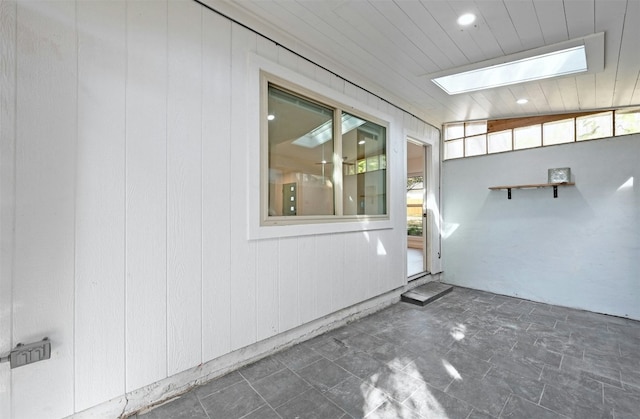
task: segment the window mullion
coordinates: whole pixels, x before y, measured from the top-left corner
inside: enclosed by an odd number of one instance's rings
[[[334,201],[335,213],[338,217],[344,215],[343,206],[343,179],[342,148],[342,111],[339,109],[334,109],[334,114],[333,118],[334,122],[333,126],[334,128],[333,132],[334,138],[333,167],[334,193]]]

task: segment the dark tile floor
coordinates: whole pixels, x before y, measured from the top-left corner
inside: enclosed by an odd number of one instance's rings
[[[424,307],[399,303],[370,316],[296,346],[196,388],[183,396],[137,417],[141,419],[170,418],[226,419],[349,418],[577,418],[640,418],[640,322],[507,297],[456,287],[453,292]]]

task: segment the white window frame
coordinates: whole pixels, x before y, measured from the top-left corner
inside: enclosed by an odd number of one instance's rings
[[[392,117],[316,81],[254,54],[250,54],[248,62],[248,94],[256,97],[248,100],[247,116],[249,129],[247,142],[248,148],[248,239],[257,239],[387,229],[393,228],[394,212],[391,204],[392,200],[391,171],[392,167],[397,164],[395,156],[391,154],[393,138],[400,137],[397,133],[399,126]],[[386,189],[387,215],[348,215],[273,217],[268,216],[268,130],[267,125],[268,81],[283,88],[386,127],[386,156],[387,160]],[[342,193],[342,168],[338,167],[339,176],[336,182],[340,189],[339,197]],[[335,134],[334,148],[341,150],[341,137]]]

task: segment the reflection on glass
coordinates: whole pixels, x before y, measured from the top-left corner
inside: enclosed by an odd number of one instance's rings
[[[465,136],[468,136],[467,137],[481,134],[485,134],[487,131],[487,121],[473,121],[475,122],[470,122],[465,124]]]
[[[444,159],[451,159],[463,157],[464,150],[463,139],[457,139],[459,140],[447,141],[444,144]]]
[[[523,149],[528,148],[537,147],[541,146],[541,124],[526,127],[518,128],[513,129],[514,145],[514,149]]]
[[[615,112],[615,136],[631,134],[640,132],[640,109],[634,109],[630,110],[627,109],[623,110],[619,110]]]
[[[579,141],[600,138],[604,138],[613,136],[613,112],[606,112],[604,113],[576,118],[576,139]]]
[[[449,124],[445,126],[445,140],[460,138],[464,136],[464,124],[462,123],[458,123],[454,124]]]
[[[386,204],[386,131],[385,127],[347,113],[343,113],[341,119],[345,121],[350,121],[347,127],[343,122],[342,135],[342,150],[343,168],[354,164],[354,170],[343,171],[343,215],[381,215],[387,213]]]
[[[469,137],[465,138],[465,155],[466,157],[479,155],[486,154],[486,135],[477,135],[479,136]]]
[[[488,134],[488,153],[495,153],[507,151],[512,151],[512,134],[511,130],[502,131]]]
[[[567,119],[565,120],[550,122],[543,124],[543,145],[551,145],[572,142],[574,141],[575,132],[574,121],[573,119]]]
[[[413,176],[407,178],[407,236],[422,236],[423,232],[423,222],[424,194],[424,180],[423,176]]]
[[[316,102],[269,85],[268,92],[268,115],[274,115],[268,122],[269,174],[269,215],[277,216],[334,215],[333,156],[334,147],[333,134],[333,110]],[[292,206],[290,202],[296,202],[296,206]]]

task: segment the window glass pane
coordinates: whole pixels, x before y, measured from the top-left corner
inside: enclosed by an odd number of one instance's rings
[[[270,85],[268,90],[268,112],[269,116],[268,127],[269,173],[269,215],[277,216],[334,215],[333,150],[333,110],[314,101],[290,93]]]
[[[556,121],[543,124],[543,145],[549,145],[573,142],[575,137],[574,123],[574,119],[568,119],[566,120]]]
[[[373,157],[369,157],[366,159],[367,163],[367,172],[374,171],[379,169],[379,156],[371,156]]]
[[[459,123],[457,124],[449,124],[445,126],[445,141],[452,139],[461,138],[464,136],[464,125],[463,123]]]
[[[619,110],[615,112],[615,136],[631,134],[640,132],[640,109],[634,109],[632,110]]]
[[[487,122],[485,121],[479,121],[475,122],[470,122],[465,124],[465,136],[472,136],[480,134],[485,134],[487,131]]]
[[[529,127],[516,128],[513,130],[514,144],[514,149],[522,149],[536,147],[541,147],[541,125],[527,126]]]
[[[507,130],[494,133],[488,134],[488,153],[494,153],[508,151],[512,150],[512,130]]]
[[[459,140],[448,141],[444,143],[444,160],[463,157],[463,139],[457,139]]]
[[[356,164],[356,176],[343,175],[343,209],[344,215],[381,215],[387,213],[386,206],[386,131],[385,127],[347,113],[342,113],[342,149],[343,167]]]
[[[465,157],[474,156],[479,155],[486,154],[486,135],[480,135],[478,136],[465,138]]]
[[[407,234],[410,236],[422,236],[423,228],[423,217],[424,185],[424,180],[422,176],[407,177]]]
[[[613,112],[607,112],[599,114],[576,118],[576,128],[577,132],[576,139],[577,141],[592,139],[610,137],[614,135],[612,131],[613,127]]]

